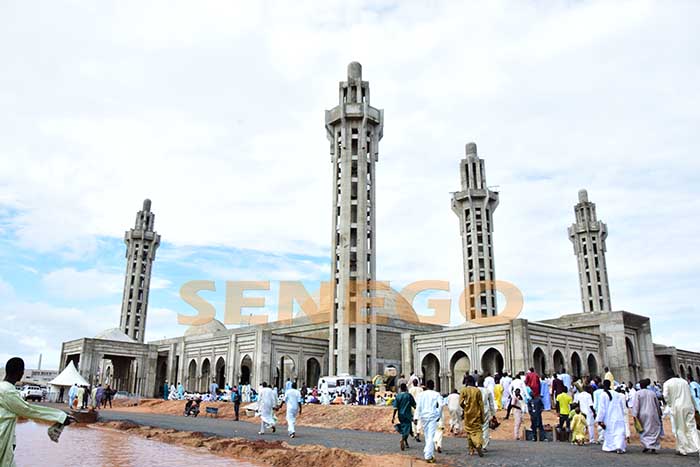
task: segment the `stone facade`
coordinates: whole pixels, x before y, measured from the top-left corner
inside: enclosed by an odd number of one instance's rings
[[[597,219],[595,204],[588,200],[588,194],[586,190],[579,190],[579,202],[574,208],[576,220],[568,229],[569,237],[573,245],[575,254],[577,258],[583,312],[598,312],[611,310],[610,294],[607,269],[605,257],[606,248],[607,228],[606,224]]]
[[[375,198],[376,174],[375,165],[378,160],[378,144],[383,135],[383,111],[371,106],[369,83],[362,80],[362,67],[358,62],[348,64],[347,80],[339,83],[339,104],[325,113],[325,126],[330,145],[331,161],[333,165],[332,192],[331,273],[331,307],[329,343],[329,370],[331,374],[342,373],[358,374],[377,373],[377,338],[376,327],[371,318],[371,309],[366,299],[370,294],[368,282],[376,279],[376,240],[375,229],[376,221]]]
[[[459,219],[462,242],[465,300],[468,319],[484,318],[496,316],[497,310],[495,283],[495,271],[492,234],[493,230],[493,213],[497,207],[499,200],[498,193],[489,189],[486,182],[484,161],[478,157],[476,143],[467,143],[466,148],[466,157],[460,162],[461,184],[462,191],[453,193],[452,202],[452,209]]]
[[[120,329],[129,337],[139,342],[143,342],[145,331],[152,266],[156,255],[156,251],[160,244],[160,236],[154,230],[154,224],[155,214],[151,212],[151,201],[147,198],[143,203],[143,209],[137,213],[134,227],[125,233],[124,240],[126,244],[126,271],[121,312]]]

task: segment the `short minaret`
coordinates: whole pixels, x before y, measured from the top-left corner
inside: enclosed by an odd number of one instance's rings
[[[474,142],[466,144],[466,157],[460,162],[462,191],[453,193],[452,208],[459,218],[462,243],[465,289],[465,308],[468,320],[496,316],[497,310],[495,282],[496,278],[495,273],[492,235],[493,229],[493,214],[499,203],[498,192],[490,190],[486,183],[484,161],[477,156],[477,146]]]
[[[135,227],[126,232],[124,238],[127,247],[126,252],[126,273],[122,303],[120,329],[130,337],[139,342],[144,342],[150,282],[153,262],[160,243],[160,236],[154,230],[154,215],[151,211],[151,201],[147,198],[143,203],[143,209],[137,213]]]
[[[369,296],[368,281],[376,280],[375,273],[376,243],[375,238],[376,213],[375,194],[375,165],[378,160],[378,144],[383,135],[383,111],[370,106],[369,82],[362,80],[362,67],[358,62],[348,64],[347,80],[339,83],[339,105],[325,112],[325,124],[330,146],[332,169],[332,193],[331,309],[329,323],[329,375],[348,373],[363,377],[377,374],[377,356],[376,325],[372,323],[369,300],[362,298]]]
[[[611,310],[610,294],[605,256],[607,232],[606,224],[596,219],[596,205],[588,200],[587,190],[580,190],[578,194],[579,202],[574,208],[576,220],[568,229],[569,238],[573,244],[575,254],[577,258],[582,302],[584,312],[599,312]]]

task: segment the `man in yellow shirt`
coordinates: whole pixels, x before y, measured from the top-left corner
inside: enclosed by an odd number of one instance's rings
[[[613,387],[615,386],[615,382],[614,377],[612,373],[607,366],[606,368],[605,366],[604,371],[605,371],[604,378],[602,379],[610,381],[611,387]]]
[[[566,424],[566,431],[570,433],[570,421],[569,417],[570,411],[570,405],[573,399],[568,392],[570,388],[565,388],[565,391],[556,396],[556,401],[557,409],[559,416],[559,422],[558,427],[559,431],[563,431],[564,424]]]
[[[30,404],[24,401],[15,387],[15,383],[22,379],[24,372],[24,361],[20,358],[14,357],[7,361],[5,368],[6,375],[4,381],[0,382],[0,467],[14,467],[14,448],[16,444],[15,432],[17,417],[48,421],[67,425],[74,419],[61,410]]]

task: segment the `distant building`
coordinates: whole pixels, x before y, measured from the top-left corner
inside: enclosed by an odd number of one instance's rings
[[[475,142],[466,145],[466,157],[460,162],[461,190],[452,195],[452,208],[459,218],[462,242],[467,322],[456,327],[421,323],[411,304],[392,290],[372,290],[371,281],[376,281],[376,196],[378,144],[383,134],[384,112],[370,106],[368,81],[363,81],[360,63],[349,64],[347,80],[339,84],[339,104],[324,115],[332,160],[331,292],[322,323],[306,319],[229,329],[217,320],[188,328],[183,336],[144,343],[149,283],[160,236],[154,232],[150,200],[146,200],[133,229],[126,233],[127,263],[120,327],[106,331],[93,338],[82,338],[62,343],[60,370],[71,360],[88,381],[147,396],[160,395],[164,382],[181,383],[190,391],[207,391],[211,382],[258,385],[265,381],[280,388],[287,378],[314,387],[321,375],[348,373],[367,378],[379,374],[417,374],[434,381],[441,392],[460,386],[464,373],[476,371],[487,373],[524,371],[533,366],[539,373],[566,372],[575,377],[600,375],[607,365],[619,381],[636,381],[643,377],[662,381],[674,373],[700,378],[700,353],[653,344],[649,317],[611,309],[605,254],[606,225],[599,221],[585,189],[579,192],[579,202],[575,207],[576,221],[568,230],[578,262],[583,311],[540,322],[517,318],[485,325],[478,321],[498,317],[494,282],[496,277],[493,247],[494,214],[500,195],[487,187],[484,161],[478,157]],[[365,305],[370,298],[384,298],[382,309]]]

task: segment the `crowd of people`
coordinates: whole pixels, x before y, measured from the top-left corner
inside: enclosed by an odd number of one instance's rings
[[[469,454],[483,456],[488,450],[491,431],[500,424],[496,417],[497,410],[506,409],[505,419],[514,417],[514,440],[523,440],[522,426],[525,419],[529,417],[530,429],[525,431],[531,441],[550,441],[554,438],[577,445],[602,444],[602,451],[625,454],[630,438],[630,426],[638,432],[644,453],[655,454],[660,448],[661,439],[664,435],[663,420],[669,417],[676,443],[676,453],[684,456],[700,452],[700,383],[689,377],[685,380],[678,377],[669,378],[663,385],[645,378],[636,383],[617,381],[607,367],[603,377],[571,377],[564,368],[559,374],[540,375],[532,367],[528,372],[479,375],[475,373],[464,375],[462,390],[453,389],[448,395],[435,392],[435,382],[428,380],[422,385],[414,374],[408,381],[403,376],[398,380],[399,392],[393,400],[395,429],[400,433],[400,450],[407,449],[410,436],[420,443],[420,435],[424,436],[424,459],[430,463],[435,462],[434,451],[441,452],[442,439],[445,429],[455,433],[464,430]],[[543,422],[543,412],[552,410],[558,414],[558,424],[548,431]]]
[[[108,385],[97,384],[96,386],[87,386],[75,384],[68,390],[68,403],[69,407],[75,410],[87,409],[91,408],[94,409],[105,408],[109,403],[109,407],[112,408],[112,400],[116,392]],[[59,402],[63,402],[63,389],[59,397]]]

